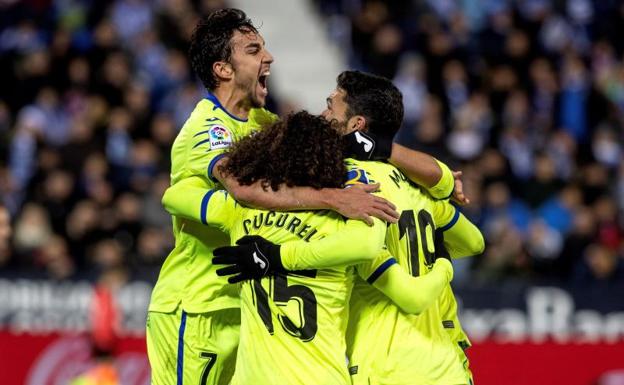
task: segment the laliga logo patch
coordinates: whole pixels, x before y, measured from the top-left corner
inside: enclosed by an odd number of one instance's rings
[[[216,125],[209,129],[210,141],[211,149],[216,149],[225,148],[229,147],[232,143],[232,136],[228,130],[224,126]]]

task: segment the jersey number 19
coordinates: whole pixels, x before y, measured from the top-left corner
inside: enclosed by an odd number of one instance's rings
[[[407,235],[408,245],[408,251],[411,275],[416,277],[420,275],[420,269],[418,245],[418,237],[416,233],[416,227],[418,227],[421,241],[421,249],[425,260],[424,262],[426,266],[431,266],[435,260],[435,251],[430,251],[429,238],[427,235],[427,227],[431,232],[431,240],[435,230],[435,226],[431,214],[422,208],[417,215],[418,226],[416,226],[416,219],[413,210],[408,210],[402,211],[398,222],[399,234],[399,238],[402,239]]]

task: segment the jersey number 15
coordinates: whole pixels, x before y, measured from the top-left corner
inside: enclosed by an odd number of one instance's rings
[[[287,306],[289,301],[296,301],[299,308],[299,327],[288,317],[278,314],[278,318],[284,331],[293,336],[300,339],[305,342],[311,341],[315,336],[318,330],[317,319],[317,300],[313,291],[308,287],[300,284],[288,285],[288,277],[284,275],[276,275],[268,279],[270,280],[269,286],[272,290],[271,297],[275,306]],[[258,313],[269,333],[273,335],[274,331],[273,320],[267,291],[263,288],[259,279],[254,279],[252,288],[255,293],[256,306]],[[316,270],[300,271],[300,274],[309,277],[316,277]]]

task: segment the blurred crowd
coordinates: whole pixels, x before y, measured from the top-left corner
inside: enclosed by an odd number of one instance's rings
[[[462,265],[457,278],[463,284],[493,283],[517,279],[537,283],[550,283],[607,289],[624,284],[624,171],[623,143],[624,103],[624,2],[615,0],[474,0],[350,1],[316,0],[317,5],[328,21],[328,32],[349,55],[352,66],[391,77],[403,92],[406,115],[405,124],[396,141],[429,152],[464,172],[465,189],[473,203],[462,210],[483,230],[487,243],[485,254]]]
[[[464,188],[473,203],[462,209],[483,231],[488,245],[485,254],[457,264],[457,284],[488,284],[512,280],[535,283],[556,283],[607,289],[624,283],[624,168],[622,140],[624,110],[624,6],[616,0],[472,0],[418,0],[384,1],[314,0],[328,25],[328,34],[348,55],[351,66],[392,78],[404,94],[406,121],[396,141],[432,154],[464,172]],[[0,273],[56,279],[93,278],[114,270],[116,277],[154,279],[173,242],[169,218],[159,201],[169,182],[169,147],[181,126],[205,91],[193,76],[186,58],[187,45],[198,15],[227,5],[221,0],[77,0],[0,1]],[[281,107],[271,100],[269,108],[280,112]]]
[[[95,0],[73,1],[0,1],[0,168],[0,271],[5,275],[46,277],[57,280],[82,278],[95,280],[107,274],[122,280],[134,278],[155,280],[161,264],[174,244],[169,217],[162,208],[159,200],[169,184],[170,146],[179,129],[205,91],[192,74],[186,57],[187,45],[199,15],[225,6],[224,1],[147,0]],[[13,230],[9,240],[9,227],[2,226],[10,220]]]

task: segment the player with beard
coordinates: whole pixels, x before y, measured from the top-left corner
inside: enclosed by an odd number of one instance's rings
[[[192,38],[189,54],[192,66],[208,91],[207,96],[199,102],[177,137],[172,148],[171,184],[176,185],[187,178],[198,177],[208,190],[220,183],[238,200],[250,206],[285,210],[294,209],[330,209],[351,218],[361,219],[372,225],[371,215],[393,223],[398,216],[391,203],[370,193],[379,186],[363,185],[348,189],[281,188],[277,191],[266,191],[257,184],[246,186],[219,172],[219,165],[226,161],[222,153],[233,143],[275,120],[276,116],[262,108],[268,93],[267,82],[273,58],[266,48],[261,35],[241,10],[223,9],[201,19]],[[184,222],[174,217],[175,247],[164,263],[152,295],[148,313],[147,334],[148,351],[154,384],[189,383],[215,384],[228,382],[232,372],[238,339],[239,305],[237,288],[215,274],[210,258],[213,248],[228,243],[225,234],[197,223]],[[416,180],[431,188],[432,194],[449,196],[453,188],[453,177],[445,166],[441,168],[430,156],[406,150],[395,160]],[[390,145],[367,146],[367,141],[354,136],[354,144],[363,144],[368,157],[388,157]],[[395,146],[392,146],[391,161],[395,158]]]
[[[148,311],[147,330],[147,343],[153,384],[227,384],[232,376],[238,342],[240,317],[238,288],[217,275],[211,261],[213,248],[230,243],[227,235],[217,229],[206,227],[200,223],[184,222],[174,216],[173,227],[176,244],[164,263],[153,291]],[[219,10],[200,20],[192,38],[189,53],[191,64],[208,91],[206,97],[199,102],[176,138],[171,151],[171,184],[175,185],[186,179],[196,177],[200,179],[206,188],[214,188],[218,182],[213,172],[223,152],[235,142],[277,118],[263,108],[268,91],[266,85],[273,59],[261,35],[242,11],[233,9]],[[389,221],[396,215],[390,203],[366,192],[375,190],[376,186],[366,186],[361,189],[283,189],[273,194],[267,192],[268,198],[281,203],[284,208],[308,207],[313,208],[331,208],[349,217],[364,218],[373,214]],[[239,190],[235,179],[220,178],[241,200],[247,190]],[[251,199],[264,199],[260,187],[259,192],[251,195]]]
[[[164,206],[178,217],[218,227],[230,234],[232,240],[240,239],[246,244],[261,236],[277,244],[299,241],[312,244],[337,233],[348,234],[352,243],[340,245],[345,255],[354,255],[352,260],[343,260],[338,266],[304,271],[287,271],[281,267],[273,268],[277,274],[246,282],[241,285],[241,339],[232,384],[349,385],[350,380],[344,356],[349,297],[355,276],[353,265],[359,262],[358,269],[365,271],[390,258],[383,246],[387,225],[376,218],[370,227],[359,221],[345,220],[338,214],[328,210],[285,212],[248,208],[239,204],[224,190],[204,190],[197,178],[189,178],[167,189],[163,199]],[[348,177],[343,160],[341,138],[324,118],[299,112],[266,128],[254,136],[240,140],[228,153],[229,162],[221,171],[235,177],[243,184],[252,184],[259,180],[267,189],[276,190],[280,185],[342,188]],[[436,261],[431,274],[419,278],[412,277],[397,266],[391,267],[382,272],[376,287],[398,301],[407,311],[420,312],[433,302],[452,277],[451,264],[447,259]],[[266,255],[259,249],[254,256],[256,266],[268,270],[270,265],[280,261],[265,259]],[[226,266],[221,273],[227,273],[230,268]],[[233,277],[232,283],[243,277]]]
[[[441,239],[452,258],[463,257],[481,253],[484,246],[482,234],[455,207],[446,202],[433,200],[403,174],[388,163],[347,159],[351,183],[380,183],[380,196],[393,200],[401,214],[398,223],[389,225],[384,241],[393,257],[357,268],[361,279],[356,280],[352,296],[347,337],[350,372],[354,384],[411,384],[415,383],[448,385],[471,384],[472,380],[463,349],[469,345],[459,323],[455,298],[449,284],[445,287],[441,297],[420,315],[410,314],[370,285],[386,279],[384,272],[396,263],[415,277],[424,277],[431,273],[439,249],[438,244]],[[400,93],[389,80],[365,73],[346,71],[338,76],[336,90],[328,97],[328,107],[322,114],[342,134],[363,133],[380,138],[392,137],[400,125],[403,113]],[[253,271],[253,256],[259,253],[268,256],[288,269],[299,270],[343,262],[354,244],[354,237],[342,231],[315,242],[286,243],[280,246],[256,237],[252,242],[239,242],[239,246],[219,248],[215,252],[215,262],[232,264],[226,272],[254,278],[271,271]],[[355,238],[356,243],[363,238]]]

